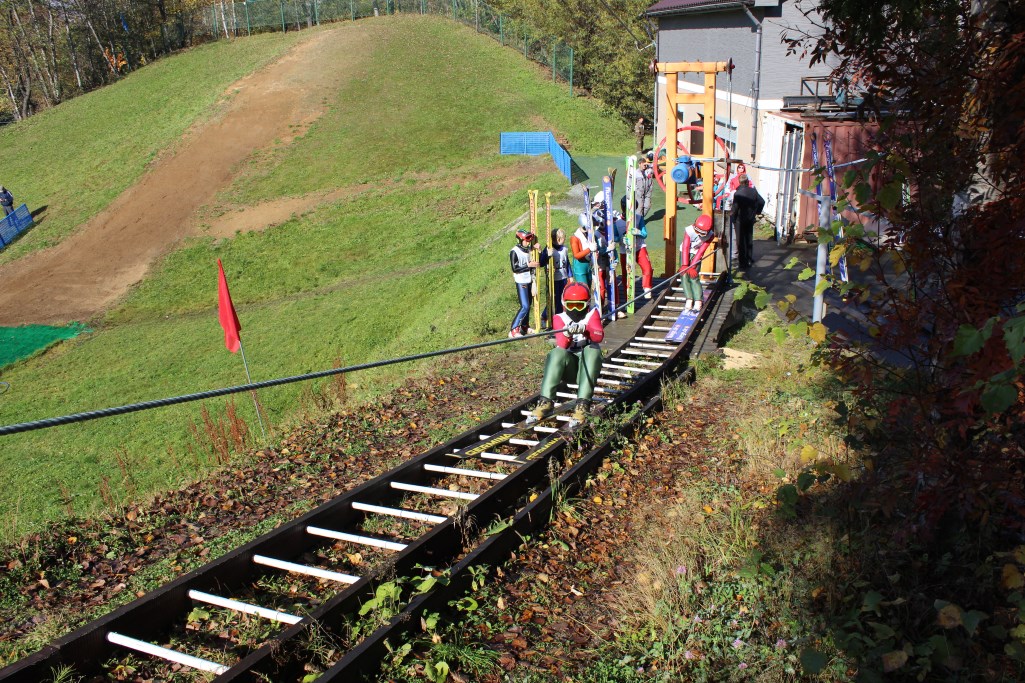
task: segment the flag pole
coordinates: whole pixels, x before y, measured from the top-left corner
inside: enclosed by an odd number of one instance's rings
[[[251,393],[253,398],[254,406],[265,444],[268,442],[267,435],[262,419],[255,389]],[[244,346],[239,338],[239,348],[243,362],[248,383],[252,385],[252,380],[250,374],[244,351]]]

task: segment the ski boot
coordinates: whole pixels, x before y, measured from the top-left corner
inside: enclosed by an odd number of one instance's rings
[[[554,407],[554,402],[549,399],[542,398],[535,407],[527,416],[525,421],[526,425],[531,425],[547,417],[552,411]]]
[[[584,424],[590,411],[591,401],[586,399],[579,399],[576,404],[574,411],[570,419],[566,424],[567,430],[571,431],[576,429]]]

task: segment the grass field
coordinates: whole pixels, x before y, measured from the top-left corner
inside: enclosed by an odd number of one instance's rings
[[[240,359],[224,350],[216,316],[216,258],[222,258],[243,327],[243,337],[254,381],[360,362],[504,336],[516,305],[506,260],[512,240],[500,232],[526,209],[526,187],[562,192],[568,187],[547,160],[497,156],[498,134],[503,130],[551,129],[571,140],[575,153],[626,153],[631,145],[627,125],[602,115],[594,102],[571,98],[519,55],[464,27],[435,18],[386,18],[365,21],[366,30],[377,32],[377,51],[356,80],[342,89],[325,114],[300,139],[253,158],[238,183],[220,196],[221,207],[369,183],[374,187],[275,227],[225,240],[196,239],[166,258],[124,303],[93,324],[95,331],[4,370],[2,377],[12,388],[0,398],[1,424],[244,383]],[[144,495],[204,473],[208,445],[190,435],[189,424],[201,423],[199,403],[3,438],[0,475],[8,483],[0,499],[1,536],[9,539],[67,513],[88,514],[128,498],[119,468],[129,468],[135,495]],[[87,156],[61,146],[81,144],[48,134],[44,146],[56,158],[66,158],[58,188],[70,197],[93,191],[89,215],[116,193],[97,181],[90,159],[114,156],[125,132],[104,130],[124,104],[124,87],[137,88],[134,99],[153,101],[184,88],[194,66],[219,58],[213,46],[143,69],[121,85],[91,94],[86,104],[58,108],[42,119],[5,130],[11,146],[41,139],[44,123],[56,131],[73,124],[61,119],[65,110],[101,131]],[[262,391],[259,397],[276,427],[300,418],[305,384]],[[232,47],[248,57],[232,64],[240,74],[276,54],[297,38],[259,37],[252,48]],[[408,365],[349,378],[349,388],[365,398],[413,371]],[[137,177],[146,161],[175,138],[176,132],[145,133],[149,144],[133,158]],[[217,103],[213,85],[189,121],[203,116]],[[238,398],[239,412],[256,425],[249,397]],[[49,223],[48,241],[73,228],[70,218],[63,229]],[[215,417],[224,413],[224,399],[205,402]],[[41,192],[35,201],[54,206],[60,201]]]
[[[55,108],[40,113],[23,122],[0,129],[0,145],[5,152],[2,183],[13,192],[18,203],[25,202],[34,211],[46,206],[38,226],[0,253],[0,264],[56,243],[82,223],[98,213],[142,175],[149,163],[178,139],[191,125],[212,113],[230,84],[281,55],[301,38],[297,34],[274,33],[230,42],[224,41],[195,48],[173,58],[158,61],[108,87],[77,97]]]

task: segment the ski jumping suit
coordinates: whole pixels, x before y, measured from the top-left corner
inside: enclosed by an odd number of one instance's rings
[[[595,241],[591,232],[579,227],[570,239],[570,247],[572,251],[573,258],[570,263],[572,271],[572,277],[574,281],[590,287],[592,274],[591,269],[591,252],[590,245]]]
[[[510,262],[520,307],[511,325],[511,330],[518,330],[522,332],[527,323],[531,301],[531,289],[533,274],[533,269],[528,266],[530,259],[530,249],[518,244],[510,250]]]
[[[575,378],[578,385],[577,398],[589,401],[593,395],[595,385],[602,366],[602,354],[599,344],[604,338],[604,330],[599,311],[593,307],[581,322],[586,326],[583,333],[574,335],[571,340],[566,332],[559,332],[574,322],[565,311],[555,316],[554,323],[556,348],[552,349],[547,356],[541,388],[542,397],[550,401],[554,401],[557,386],[564,380],[571,381]]]
[[[650,211],[652,190],[654,175],[650,165],[643,168],[638,167],[634,172],[636,181],[635,200],[640,213],[645,216]]]
[[[653,271],[646,247],[646,240],[647,234],[645,218],[638,212],[635,216],[634,244],[635,250],[635,259],[642,272],[642,290],[649,290],[652,286]],[[626,223],[624,219],[617,218],[617,230],[621,235],[625,235]],[[622,278],[625,286],[627,276],[626,271],[626,263],[624,257],[621,268]]]
[[[685,228],[684,238],[681,244],[681,264],[679,272],[683,273],[682,282],[685,298],[699,302],[703,301],[702,287],[700,282],[699,271],[701,261],[711,241],[713,234],[710,230],[703,239],[691,224]]]
[[[564,245],[552,245],[550,257],[548,249],[541,250],[540,267],[545,269],[550,263],[553,270],[554,289],[553,298],[555,313],[558,314],[563,312],[562,299],[563,291],[570,277],[570,258],[568,248]],[[547,321],[549,312],[547,306],[542,313],[542,319]]]

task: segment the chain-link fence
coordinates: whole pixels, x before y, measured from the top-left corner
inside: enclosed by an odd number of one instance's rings
[[[258,32],[299,30],[328,22],[351,21],[366,17],[399,14],[441,15],[474,27],[479,32],[490,36],[504,45],[522,51],[525,57],[549,69],[553,79],[565,82],[573,94],[573,48],[558,40],[535,33],[526,22],[502,14],[480,0],[251,0],[247,2],[215,2],[200,10],[189,20],[179,18],[165,25],[162,32],[167,44],[184,44],[193,36],[205,36],[212,39],[233,35],[240,36]]]

